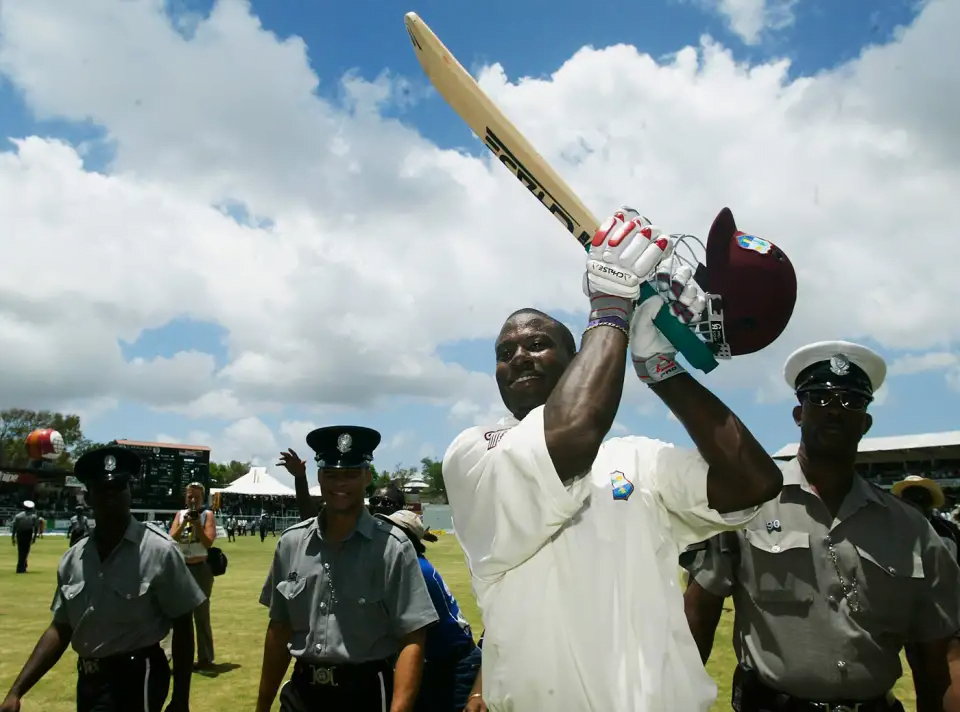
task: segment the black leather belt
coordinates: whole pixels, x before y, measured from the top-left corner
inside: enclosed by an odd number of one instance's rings
[[[889,699],[886,695],[866,700],[842,700],[825,702],[800,699],[773,689],[761,681],[755,671],[742,669],[739,665],[734,674],[733,707],[740,712],[896,712],[903,709],[899,702]]]
[[[135,662],[139,662],[157,655],[162,656],[165,661],[166,657],[159,643],[150,646],[132,651],[100,658],[94,658],[78,657],[77,666],[79,675],[95,675],[112,673]]]
[[[300,685],[315,686],[348,687],[360,684],[366,684],[378,673],[383,672],[392,668],[391,661],[383,660],[352,664],[333,664],[319,663],[297,660],[294,666],[294,671],[290,681]]]

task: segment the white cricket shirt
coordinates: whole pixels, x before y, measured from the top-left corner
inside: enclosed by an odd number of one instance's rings
[[[716,698],[716,687],[705,671],[684,615],[678,563],[680,550],[726,529],[741,528],[759,509],[723,515],[708,507],[706,491],[707,466],[699,453],[641,437],[612,438],[603,444],[589,474],[565,486],[559,479],[545,445],[542,406],[519,422],[509,417],[493,428],[475,427],[462,432],[444,455],[443,472],[456,534],[466,554],[485,627],[483,654],[483,696],[491,712],[704,712]]]

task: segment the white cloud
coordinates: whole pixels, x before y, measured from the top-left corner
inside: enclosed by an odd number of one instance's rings
[[[158,1],[5,0],[0,20],[0,68],[38,116],[99,124],[116,156],[105,175],[86,171],[77,148],[40,137],[23,137],[0,160],[0,402],[34,404],[134,399],[188,416],[235,419],[220,452],[276,454],[281,444],[255,416],[302,402],[321,408],[365,407],[401,394],[450,405],[461,420],[484,421],[502,411],[492,378],[444,362],[435,354],[438,343],[494,335],[506,313],[526,304],[582,314],[582,252],[496,162],[437,148],[411,127],[380,115],[378,109],[411,100],[406,79],[385,73],[371,83],[352,75],[342,79],[343,106],[321,100],[303,43],[265,32],[243,2],[221,2],[184,37],[172,28]],[[790,397],[779,375],[784,357],[800,343],[828,338],[873,339],[885,347],[948,351],[960,334],[953,312],[960,286],[943,264],[958,262],[952,207],[960,187],[954,116],[960,114],[960,76],[950,70],[960,57],[950,30],[960,19],[960,4],[934,0],[889,45],[873,47],[835,71],[791,79],[788,61],[738,65],[724,48],[708,38],[661,63],[629,46],[580,50],[547,79],[509,79],[499,64],[484,69],[479,81],[599,215],[631,202],[669,229],[704,233],[716,211],[730,204],[742,225],[779,243],[793,259],[801,286],[795,318],[779,342],[762,353],[725,363],[705,382],[760,391],[762,398]],[[118,344],[184,315],[225,329],[228,363],[219,369],[210,355],[195,353],[126,363]],[[240,225],[215,206],[239,204],[256,219]],[[726,3],[743,17],[754,18],[759,5]]]
[[[737,35],[746,45],[757,45],[765,32],[783,29],[793,24],[795,20],[794,11],[797,0],[700,0],[702,4],[718,13],[724,17],[731,32]]]
[[[889,375],[911,375],[924,372],[942,370],[960,364],[960,355],[949,352],[929,352],[924,354],[902,356],[889,365],[888,371]]]

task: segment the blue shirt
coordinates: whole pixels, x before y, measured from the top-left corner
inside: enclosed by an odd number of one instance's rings
[[[425,650],[426,661],[457,660],[472,651],[475,647],[470,626],[463,616],[455,599],[440,575],[431,563],[421,554],[418,559],[427,588],[439,619],[438,623],[428,628]]]

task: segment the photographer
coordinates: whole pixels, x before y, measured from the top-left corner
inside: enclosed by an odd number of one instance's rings
[[[189,570],[200,588],[207,598],[205,602],[195,609],[194,616],[196,635],[197,660],[195,670],[210,669],[214,663],[214,644],[210,620],[210,600],[214,579],[213,573],[208,562],[208,552],[216,537],[216,523],[212,512],[204,507],[205,488],[201,483],[193,482],[186,487],[186,508],[177,513],[168,534],[178,543]]]

